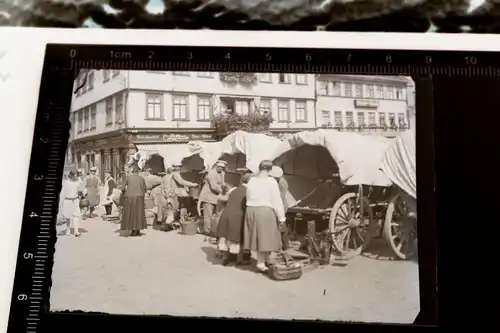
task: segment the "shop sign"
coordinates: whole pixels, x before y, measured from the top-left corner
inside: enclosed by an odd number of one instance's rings
[[[379,101],[377,100],[354,100],[354,103],[355,107],[366,108],[377,108],[379,105]]]
[[[137,142],[155,142],[172,143],[185,142],[199,140],[211,140],[213,135],[207,134],[137,134],[132,137],[132,141]]]

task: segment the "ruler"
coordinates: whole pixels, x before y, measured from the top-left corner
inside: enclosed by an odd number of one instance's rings
[[[48,60],[56,66],[75,68],[151,70],[234,71],[274,72],[344,73],[349,74],[408,75],[412,74],[431,75],[494,76],[500,75],[500,61],[496,52],[429,51],[415,50],[309,49],[258,48],[193,47],[160,46],[156,47],[138,46],[100,46],[78,45],[51,45],[47,47]]]

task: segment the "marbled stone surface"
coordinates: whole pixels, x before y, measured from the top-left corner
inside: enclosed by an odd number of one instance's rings
[[[288,30],[369,31],[402,32],[425,32],[429,31],[450,32],[497,33],[500,29],[500,0],[0,0],[0,25],[42,27],[94,27],[117,28],[189,29],[274,30]]]

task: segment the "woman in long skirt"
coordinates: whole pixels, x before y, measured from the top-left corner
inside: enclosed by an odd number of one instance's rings
[[[269,174],[272,168],[272,161],[263,160],[259,166],[259,172],[248,181],[247,189],[246,209],[244,231],[244,248],[256,252],[257,258],[257,269],[262,272],[267,271],[266,263],[271,252],[277,251],[281,249],[281,235],[278,226],[278,222],[283,223],[286,221],[283,204],[280,194],[277,182]]]
[[[147,190],[145,179],[138,175],[139,168],[133,166],[130,173],[127,177],[125,184],[125,191],[123,195],[123,206],[121,222],[121,231],[131,231],[131,236],[141,236],[140,230],[146,229],[147,227],[145,212],[145,194]]]
[[[249,173],[243,175],[240,182],[240,186],[231,192],[226,205],[221,215],[218,225],[216,234],[218,239],[218,248],[224,255],[224,260],[223,265],[240,263],[244,263],[247,258],[243,258],[242,247],[240,246],[243,241],[243,229],[246,207],[246,186],[253,174]]]
[[[80,196],[82,195],[83,185],[79,180],[77,176],[77,172],[72,170],[68,173],[68,177],[63,181],[60,199],[61,202],[60,207],[60,217],[65,220],[67,224],[65,229],[62,235],[66,235],[71,234],[71,229],[74,236],[76,237],[80,236],[79,227],[79,222],[81,218],[81,213],[79,203]]]

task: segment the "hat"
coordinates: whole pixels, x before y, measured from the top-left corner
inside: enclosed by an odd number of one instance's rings
[[[227,165],[227,162],[222,160],[218,160],[215,164],[217,166],[224,167],[224,169]]]
[[[271,177],[278,178],[282,177],[284,173],[282,168],[277,166],[272,166],[272,168],[269,174]]]
[[[92,171],[96,172],[97,170],[97,168],[95,167],[91,167],[90,169],[91,173]]]

